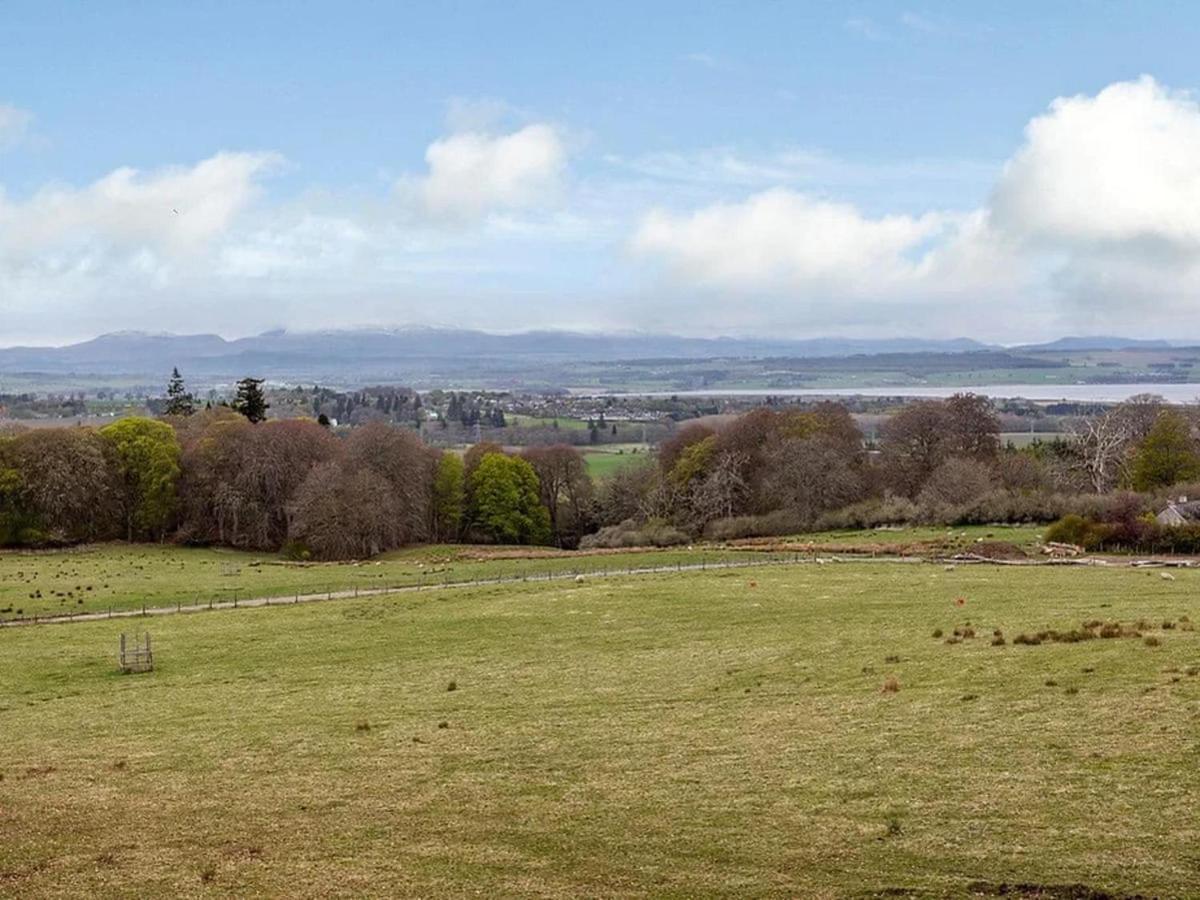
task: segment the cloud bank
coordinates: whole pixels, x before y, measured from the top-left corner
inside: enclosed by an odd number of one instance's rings
[[[374,324],[458,324],[509,330],[539,326],[654,327],[689,333],[920,334],[1023,340],[1070,332],[1109,330],[1200,338],[1200,107],[1191,96],[1145,78],[1110,85],[1097,93],[1056,99],[1026,126],[1007,161],[994,167],[975,207],[886,203],[906,181],[929,185],[981,181],[980,166],[932,160],[891,161],[874,166],[795,148],[748,155],[727,147],[583,158],[560,126],[536,121],[500,128],[502,103],[460,104],[445,135],[428,143],[423,165],[390,182],[391,189],[307,190],[281,197],[272,175],[301,176],[278,151],[218,152],[191,164],[141,171],[123,167],[82,185],[48,184],[20,198],[0,190],[0,310],[4,342],[76,338],[115,328],[217,330],[234,335],[280,325],[303,328]],[[0,146],[28,132],[30,114],[0,105]]]
[[[950,299],[971,313],[953,322],[989,324],[991,303],[1003,302],[1008,313],[1040,322],[1053,315],[1063,323],[1136,325],[1130,310],[1158,328],[1185,311],[1192,329],[1200,325],[1196,277],[1200,270],[1200,108],[1188,94],[1170,91],[1147,76],[1136,81],[1114,84],[1095,95],[1060,98],[1026,127],[1023,143],[1005,165],[983,207],[963,212],[937,209],[919,216],[867,216],[858,209],[787,189],[768,189],[737,201],[684,211],[652,210],[641,219],[630,244],[637,255],[661,263],[671,278],[692,287],[749,295],[776,307],[779,320],[806,318],[815,304],[839,304],[860,299],[907,303],[916,317]]]

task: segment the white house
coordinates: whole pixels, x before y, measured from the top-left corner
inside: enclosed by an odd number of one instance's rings
[[[1200,524],[1200,502],[1195,501],[1189,502],[1186,497],[1181,497],[1176,500],[1168,501],[1168,505],[1156,515],[1156,519],[1159,524],[1172,527],[1193,524]]]

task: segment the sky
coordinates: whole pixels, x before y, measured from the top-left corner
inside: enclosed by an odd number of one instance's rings
[[[1200,4],[1139,2],[650,2],[231,3],[64,2],[0,1],[0,345],[61,343],[125,329],[242,336],[266,330],[428,325],[510,331],[538,328],[776,337],[921,335],[1022,343],[1076,333],[1200,339]]]

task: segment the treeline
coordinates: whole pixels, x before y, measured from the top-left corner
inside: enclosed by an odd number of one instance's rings
[[[164,540],[283,552],[302,558],[361,558],[410,543],[431,540],[575,545],[594,522],[594,493],[581,455],[571,447],[538,447],[513,457],[494,444],[477,444],[464,455],[430,449],[412,430],[373,422],[340,437],[311,419],[254,421],[231,408],[219,407],[161,420],[131,417],[100,429],[82,427],[23,431],[0,439],[0,545],[33,546],[113,539]]]
[[[589,547],[676,543],[698,535],[718,539],[786,534],[814,530],[923,523],[949,525],[1054,521],[1071,513],[1101,523],[1128,504],[1126,491],[1137,491],[1140,521],[1190,479],[1200,479],[1200,456],[1189,411],[1165,406],[1159,398],[1144,396],[1080,421],[1073,435],[1021,448],[1000,445],[1000,423],[992,404],[984,397],[963,395],[911,403],[886,419],[879,429],[878,449],[867,449],[851,415],[841,405],[825,404],[801,411],[759,409],[718,428],[689,423],[661,445],[656,465],[620,471],[599,490],[600,531],[583,539]]]
[[[1045,522],[1076,513],[1088,527],[1130,507],[1120,489],[1140,490],[1137,522],[1171,486],[1200,478],[1200,462],[1191,421],[1184,412],[1146,397],[1083,421],[1074,437],[1017,450],[1000,446],[998,417],[987,399],[968,395],[910,404],[882,423],[878,450],[870,449],[846,408],[829,402],[802,409],[761,409],[710,426],[702,420],[684,425],[660,444],[657,455],[593,485],[580,452],[565,444],[530,447],[514,456],[495,443],[477,443],[464,454],[431,448],[411,429],[374,421],[340,436],[310,419],[266,420],[249,384],[234,405],[159,419],[127,418],[106,427],[33,430],[0,437],[0,544],[30,546],[120,538],[222,545],[324,559],[365,557],[413,542],[456,541],[598,546],[680,543],[702,536],[716,539],[901,523]]]

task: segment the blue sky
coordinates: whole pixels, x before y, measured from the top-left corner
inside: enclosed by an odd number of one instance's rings
[[[1182,3],[297,3],[9,3],[0,18],[0,343],[59,341],[117,328],[245,333],[277,325],[300,329],[349,325],[459,324],[507,330],[530,327],[639,328],[702,334],[965,334],[986,339],[1025,340],[1076,330],[1200,334],[1191,286],[1200,264],[1200,228],[1185,208],[1200,184],[1196,152],[1200,7]]]

